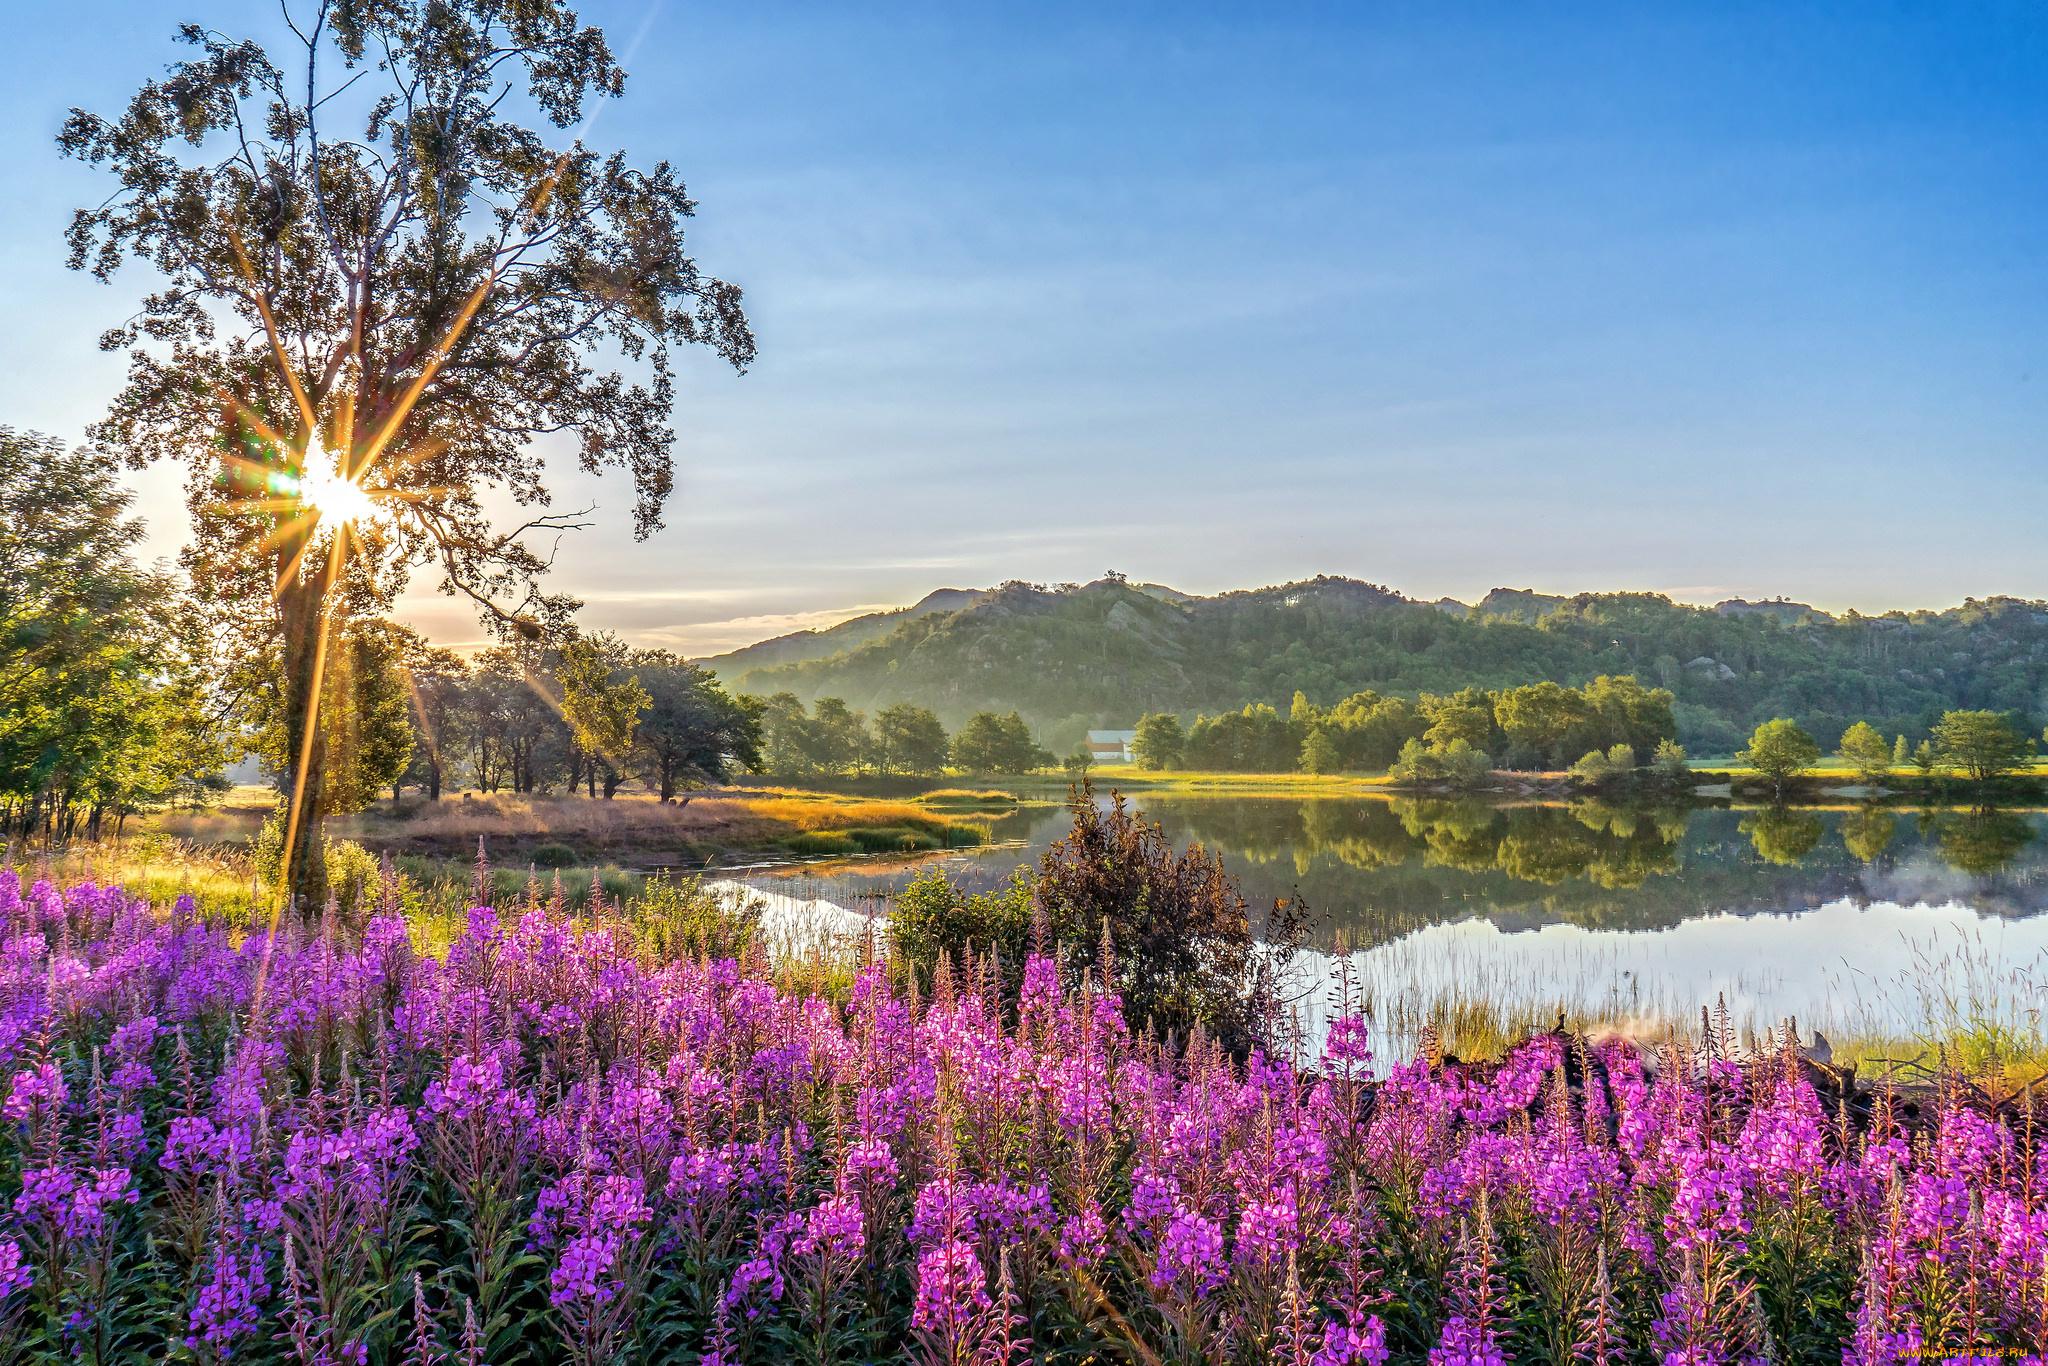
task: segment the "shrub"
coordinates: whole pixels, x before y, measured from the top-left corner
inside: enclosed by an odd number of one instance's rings
[[[1572,765],[1569,771],[1572,776],[1586,782],[1595,784],[1630,774],[1636,767],[1636,756],[1632,747],[1624,743],[1616,743],[1604,753],[1597,750],[1590,751]],[[1683,770],[1683,750],[1678,749],[1680,769]]]
[[[542,868],[557,869],[577,866],[580,862],[577,852],[569,846],[557,843],[550,843],[535,848],[530,855],[530,861],[535,865]]]
[[[1267,1040],[1281,1020],[1272,964],[1285,961],[1306,931],[1299,903],[1276,903],[1263,950],[1255,941],[1242,892],[1217,855],[1197,843],[1180,853],[1159,826],[1135,817],[1116,793],[1107,813],[1097,808],[1092,787],[1082,787],[1068,802],[1074,822],[1067,836],[1048,848],[1041,860],[1035,898],[1047,916],[1063,981],[1078,988],[1083,972],[1093,967],[1122,998],[1127,1020],[1135,1029],[1171,1033],[1184,1041],[1198,1024],[1240,1057]]]
[[[893,897],[887,929],[896,958],[919,972],[921,981],[930,984],[941,955],[958,958],[971,944],[978,955],[997,948],[1003,965],[1005,994],[1013,992],[1029,945],[1032,917],[1032,883],[1027,870],[1021,870],[999,891],[963,896],[942,870],[934,867],[916,877]]]

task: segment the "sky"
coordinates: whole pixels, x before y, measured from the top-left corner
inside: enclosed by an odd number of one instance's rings
[[[700,206],[690,240],[701,267],[744,287],[761,358],[741,377],[706,352],[682,357],[676,414],[678,476],[664,531],[635,544],[628,481],[561,470],[558,504],[598,510],[559,546],[553,586],[585,600],[584,623],[700,655],[959,586],[1094,579],[1107,569],[1202,594],[1334,573],[1471,602],[1496,585],[1560,592],[1647,589],[1695,602],[1782,595],[1835,610],[1951,606],[1967,596],[2048,595],[2048,9],[2036,3],[1620,4],[735,4],[585,0],[632,76],[585,134],[591,145],[674,162]],[[278,9],[242,0],[104,0],[18,12],[0,105],[0,423],[79,438],[117,390],[124,362],[94,344],[152,285],[138,269],[107,286],[63,269],[62,226],[111,187],[52,143],[69,106],[110,114],[171,59],[178,20],[268,40]],[[177,471],[136,478],[153,554],[174,553],[184,532]],[[400,614],[449,644],[480,639],[473,616],[421,579]]]

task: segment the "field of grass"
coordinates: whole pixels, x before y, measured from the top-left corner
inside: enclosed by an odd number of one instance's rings
[[[668,805],[649,794],[623,792],[611,800],[571,795],[456,794],[435,802],[415,796],[380,801],[364,812],[327,823],[326,838],[353,842],[375,854],[399,857],[421,879],[437,885],[450,879],[432,869],[470,866],[481,841],[493,863],[505,868],[634,869],[695,868],[778,856],[803,858],[912,853],[978,846],[991,841],[991,822],[1020,809],[1019,798],[993,789],[944,788],[900,798],[787,786],[754,785],[714,789]],[[245,853],[278,803],[269,789],[240,788],[212,810],[165,812],[134,827],[134,834],[196,848]]]

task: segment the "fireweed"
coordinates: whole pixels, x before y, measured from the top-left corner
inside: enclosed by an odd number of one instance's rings
[[[1374,1074],[1364,1020],[1339,1019],[1320,1058],[1228,1057],[1199,1034],[1176,1051],[1134,1035],[1099,974],[1065,995],[1048,961],[1032,958],[1011,1001],[990,961],[945,965],[924,994],[870,961],[845,1002],[795,998],[737,962],[659,961],[603,928],[577,927],[537,899],[511,911],[477,908],[443,959],[417,956],[400,921],[374,919],[355,944],[328,932],[234,939],[185,901],[162,914],[112,888],[31,886],[0,873],[0,1357],[37,1360],[361,1363],[612,1362],[1227,1363],[1891,1363],[1927,1353],[2037,1360],[2048,1341],[2048,1186],[2031,1109],[1991,1106],[1959,1077],[1912,1095],[1853,1094],[1785,1048],[1738,1056],[1721,1033],[1686,1051],[1538,1036],[1489,1066],[1423,1059]]]

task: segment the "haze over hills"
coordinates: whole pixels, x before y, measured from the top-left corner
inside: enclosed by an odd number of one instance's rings
[[[908,701],[931,707],[952,727],[977,710],[1021,711],[1052,745],[1068,744],[1089,726],[1128,726],[1145,712],[1212,713],[1265,702],[1285,710],[1297,689],[1324,706],[1361,691],[1408,695],[1626,674],[1673,691],[1682,740],[1697,753],[1729,753],[1762,718],[1794,715],[1828,746],[1856,719],[1919,737],[1946,708],[1962,706],[2019,712],[2032,735],[2048,713],[2048,603],[2000,597],[1944,610],[1834,615],[1800,602],[1728,600],[1706,608],[1647,593],[1552,595],[1502,588],[1474,604],[1415,601],[1389,588],[1348,578],[1320,576],[1300,582],[1202,597],[1113,578],[1054,587],[1013,582],[988,590],[943,589],[900,611],[855,618],[826,631],[796,633],[702,661],[742,693],[841,698],[860,711]]]

